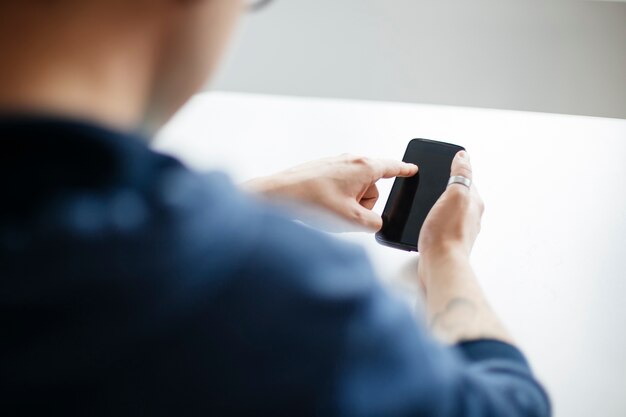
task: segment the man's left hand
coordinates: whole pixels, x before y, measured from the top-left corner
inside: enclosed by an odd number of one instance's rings
[[[326,209],[342,218],[377,232],[382,226],[382,218],[372,210],[378,199],[379,193],[376,184],[381,178],[410,177],[417,173],[418,166],[394,160],[369,158],[350,155],[342,155],[337,157],[327,158],[303,164],[274,175],[253,180],[244,184],[244,188],[254,192],[294,199]]]

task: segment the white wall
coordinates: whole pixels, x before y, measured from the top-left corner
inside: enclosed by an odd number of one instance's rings
[[[626,118],[626,3],[596,1],[592,2],[556,0],[276,0],[267,10],[250,16],[246,19],[229,59],[213,88],[221,90],[446,104]]]

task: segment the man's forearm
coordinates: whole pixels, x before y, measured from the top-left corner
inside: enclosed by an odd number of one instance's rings
[[[488,338],[512,343],[512,339],[488,304],[480,287],[466,255],[462,251],[446,250],[435,254],[430,254],[420,259],[419,273],[426,290],[426,304],[432,329],[435,335],[441,340],[448,343]]]

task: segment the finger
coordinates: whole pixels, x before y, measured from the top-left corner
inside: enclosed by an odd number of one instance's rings
[[[418,173],[418,165],[413,164],[391,159],[373,159],[371,161],[376,179],[384,178],[405,177],[411,177]]]
[[[469,156],[466,151],[459,151],[456,155],[452,163],[451,170],[451,176],[462,176],[472,181],[472,168]]]
[[[354,204],[353,209],[352,220],[358,224],[368,229],[376,232],[380,230],[383,224],[382,219],[380,215],[364,207],[359,204]]]
[[[366,208],[371,210],[375,205],[379,197],[379,191],[377,186],[374,184],[368,188],[360,199],[359,204]]]
[[[372,210],[375,206],[377,202],[377,199],[372,199],[362,199],[359,203],[361,206],[369,210]]]

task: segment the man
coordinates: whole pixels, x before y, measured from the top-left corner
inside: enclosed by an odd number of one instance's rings
[[[2,211],[0,217],[0,307],[2,324],[0,398],[4,415],[103,415],[195,416],[199,415],[374,416],[550,416],[548,400],[524,358],[485,301],[468,260],[481,223],[482,204],[474,186],[452,184],[431,212],[421,234],[419,274],[434,333],[449,345],[439,344],[380,286],[361,250],[289,221],[279,210],[241,192],[219,173],[200,177],[172,158],[151,151],[137,131],[160,126],[181,107],[215,69],[229,33],[245,5],[238,0],[25,0],[0,3],[0,112]],[[343,156],[306,165],[247,184],[248,192],[299,199],[374,230],[381,228],[381,218],[370,210],[378,197],[375,183],[381,178],[415,175],[418,168],[401,162]],[[460,152],[450,174],[471,179],[470,157]]]

